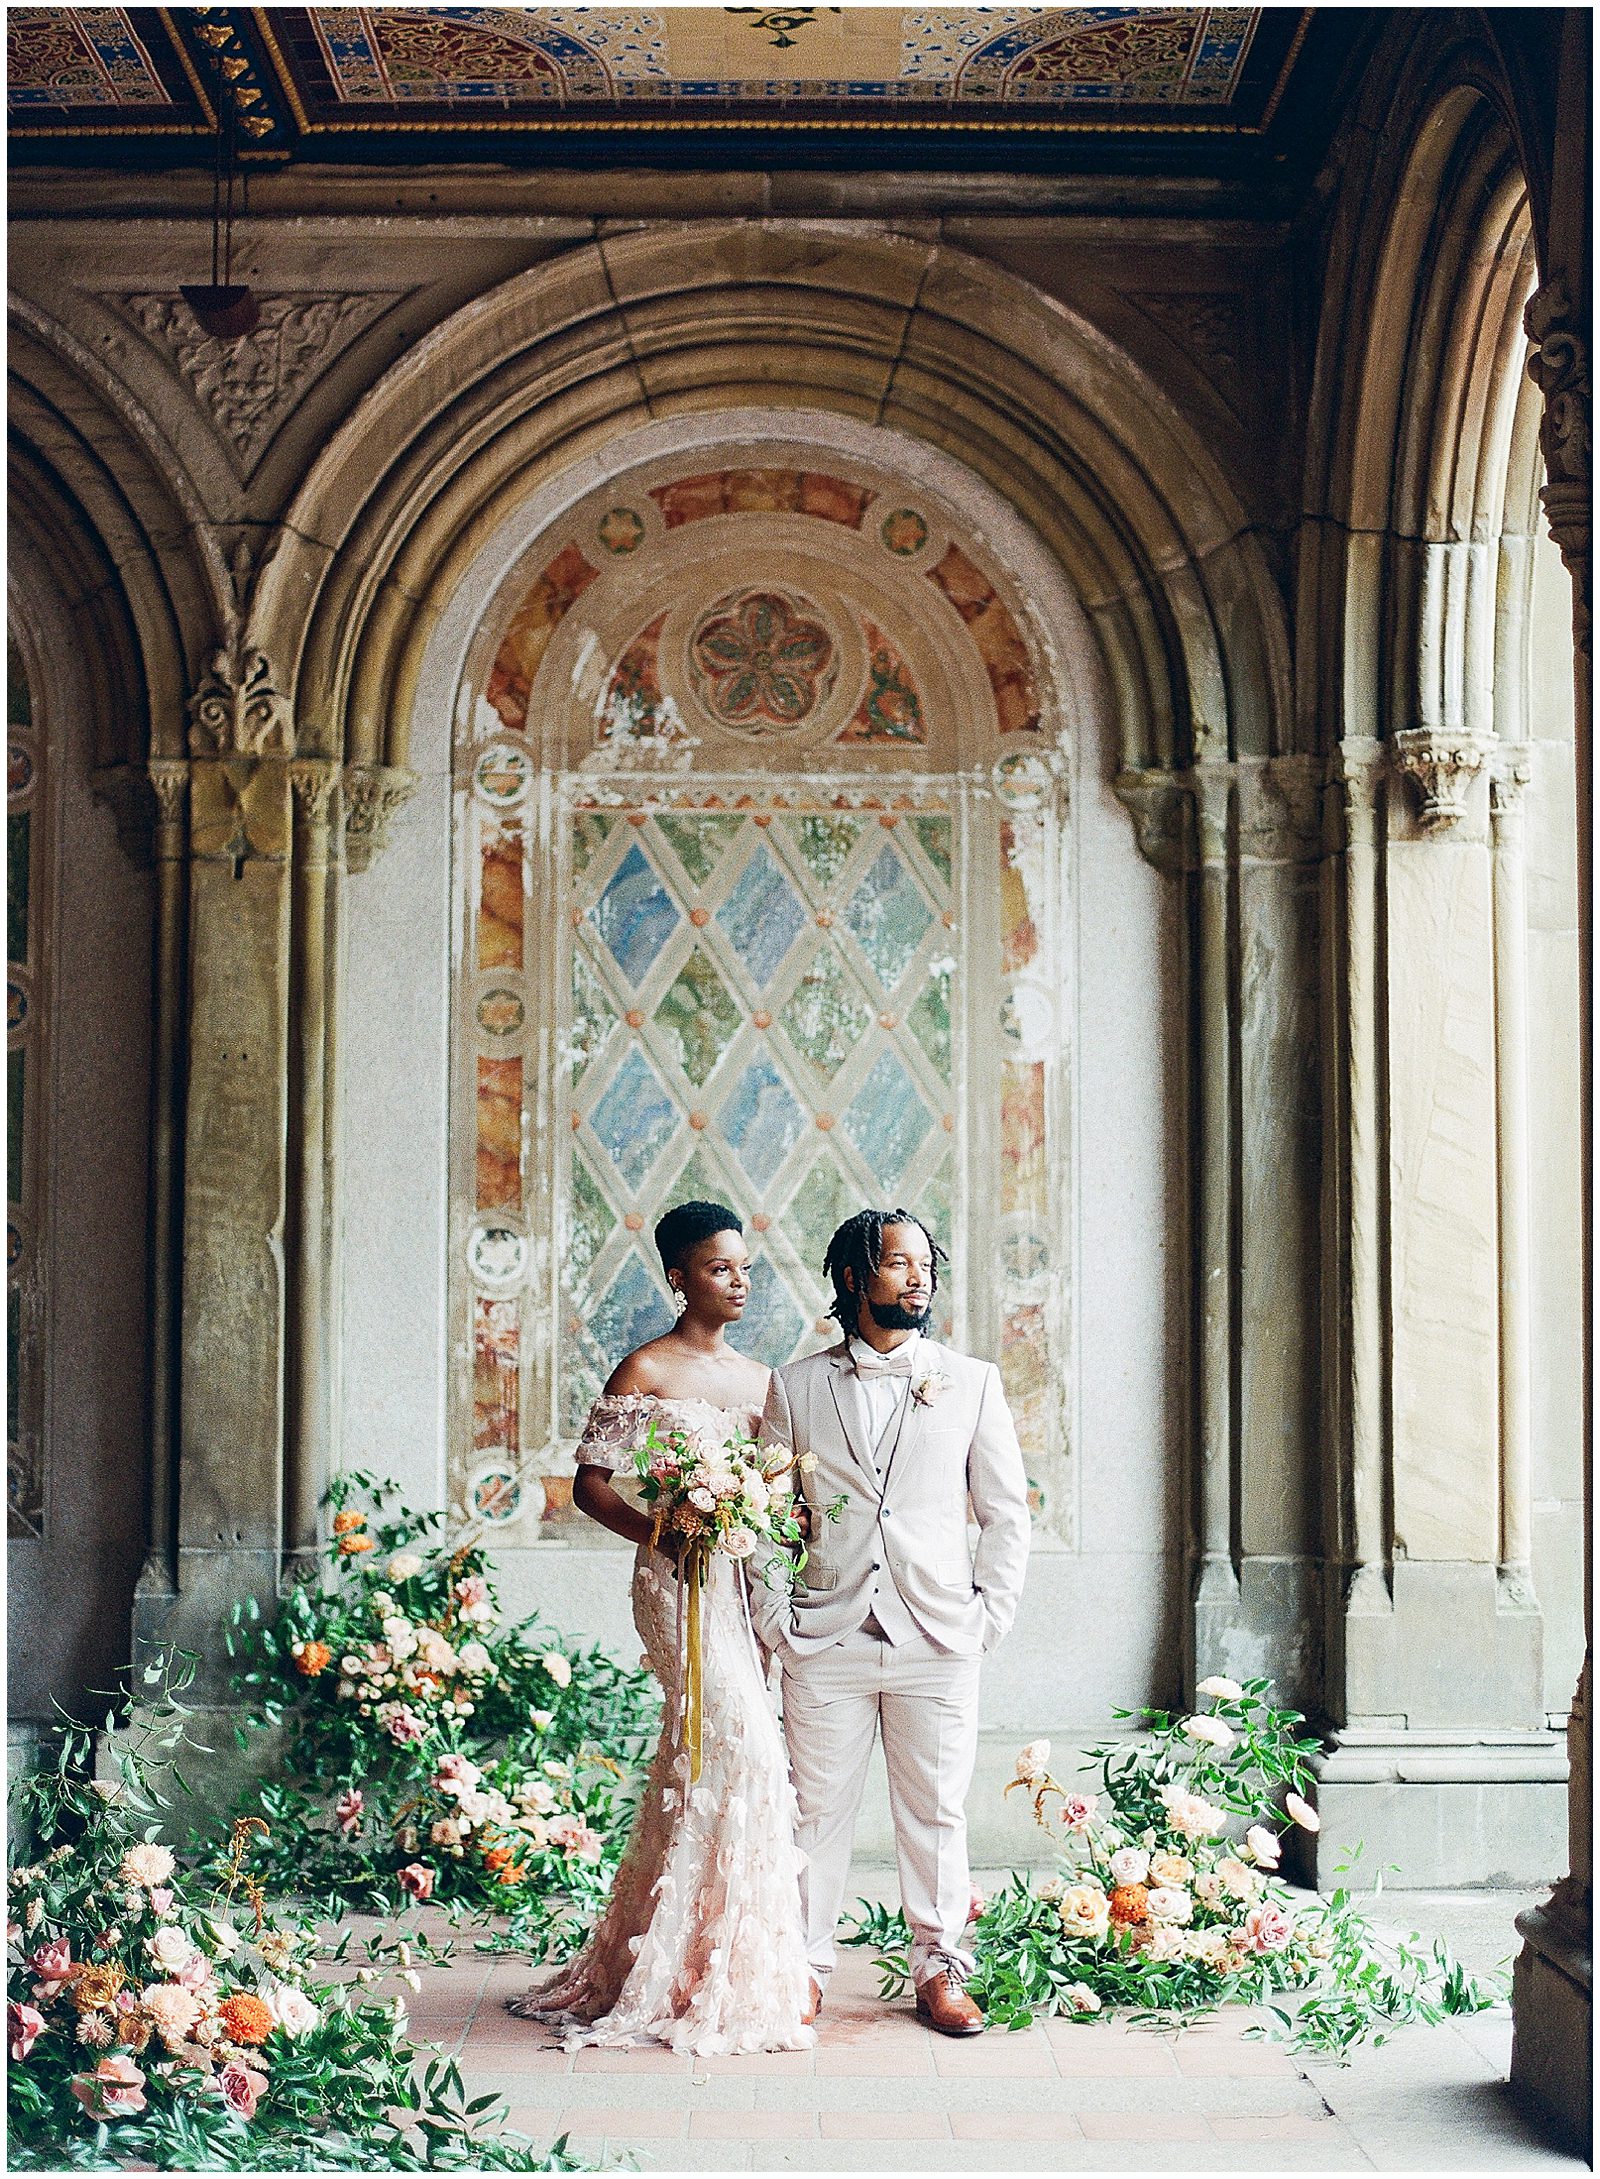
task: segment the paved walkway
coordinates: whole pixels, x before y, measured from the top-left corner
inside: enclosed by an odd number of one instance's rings
[[[511,2104],[511,2123],[543,2144],[564,2132],[584,2156],[627,2157],[647,2172],[1012,2171],[1488,2171],[1587,2167],[1546,2144],[1512,2105],[1505,2083],[1512,2034],[1507,2010],[1404,2033],[1345,2068],[1318,2066],[1244,2037],[1253,2014],[1232,2007],[1213,2025],[1161,2037],[1111,2021],[1045,2023],[1019,2035],[995,2031],[965,2043],[936,2037],[917,2025],[908,2002],[882,2005],[868,1954],[844,1950],[812,2051],[693,2061],[662,2049],[562,2052],[546,2030],[506,2013],[504,2001],[530,1981],[527,1967],[462,1950],[451,1968],[429,1970],[411,2007],[414,2033],[458,2053],[471,2095],[493,2088]],[[1459,1908],[1448,1917],[1464,1928],[1480,1922],[1498,1950],[1462,1946],[1474,1966],[1500,1955],[1515,1903],[1500,1901]],[[1443,1911],[1420,1924],[1439,1929]]]

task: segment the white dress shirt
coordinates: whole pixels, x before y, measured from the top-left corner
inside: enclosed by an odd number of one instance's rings
[[[908,1398],[911,1378],[918,1366],[921,1334],[913,1333],[892,1351],[897,1373],[871,1373],[885,1358],[856,1335],[852,1335],[848,1343],[851,1356],[860,1373],[859,1381],[867,1405],[874,1451],[883,1440],[904,1401]],[[898,1373],[907,1365],[908,1374]]]

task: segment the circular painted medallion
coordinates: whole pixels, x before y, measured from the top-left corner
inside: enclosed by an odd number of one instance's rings
[[[498,1525],[509,1522],[515,1518],[521,1503],[521,1486],[516,1476],[508,1467],[494,1466],[479,1471],[470,1482],[469,1495],[472,1511],[485,1521]]]
[[[729,730],[753,737],[784,733],[803,726],[831,691],[838,672],[838,646],[815,605],[798,593],[761,589],[728,594],[703,615],[689,643],[689,661],[698,694],[710,716]]]
[[[1026,1217],[1008,1221],[1002,1233],[1000,1254],[1004,1275],[1014,1285],[1026,1285],[1038,1278],[1049,1268],[1049,1252],[1046,1238]]]
[[[29,1019],[30,1003],[27,989],[14,977],[8,977],[7,991],[8,1003],[8,1034],[14,1034],[26,1028]]]
[[[469,1265],[476,1280],[486,1286],[506,1288],[519,1282],[526,1268],[528,1253],[527,1239],[509,1227],[494,1225],[474,1227],[468,1242]]]
[[[482,751],[474,769],[474,784],[480,795],[494,807],[510,807],[520,802],[528,792],[532,770],[531,760],[526,751],[512,744],[497,743]]]
[[[625,556],[636,550],[645,535],[645,525],[639,514],[631,508],[618,506],[608,510],[598,523],[597,534],[604,549],[615,556]]]
[[[22,1257],[24,1246],[24,1239],[21,1226],[15,1218],[8,1218],[7,1227],[7,1261],[8,1275],[15,1271]]]
[[[900,507],[886,515],[880,527],[880,535],[887,550],[897,557],[909,558],[921,551],[928,541],[929,532],[927,523],[915,510]]]
[[[497,1037],[513,1036],[523,1025],[525,1018],[524,1002],[518,993],[508,988],[500,987],[482,993],[476,1008],[476,1019],[479,1027],[486,1034]]]
[[[1050,766],[1041,755],[1025,751],[1012,751],[996,761],[992,774],[996,796],[1005,807],[1016,810],[1036,809],[1042,805],[1050,791],[1052,775]]]
[[[998,1025],[1008,1047],[1008,1057],[1031,1062],[1049,1057],[1054,1023],[1054,1005],[1048,989],[1040,983],[1019,980],[1001,1002]]]
[[[32,757],[25,748],[14,742],[8,745],[7,757],[8,765],[8,796],[14,798],[25,793],[32,783],[34,770]]]

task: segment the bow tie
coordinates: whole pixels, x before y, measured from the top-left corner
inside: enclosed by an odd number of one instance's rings
[[[884,1378],[909,1378],[913,1373],[914,1364],[912,1356],[897,1349],[885,1355],[869,1349],[854,1349],[852,1354],[856,1375],[865,1380]]]

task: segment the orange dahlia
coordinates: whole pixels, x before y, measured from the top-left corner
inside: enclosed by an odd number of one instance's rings
[[[341,1554],[349,1556],[368,1552],[374,1549],[374,1540],[369,1536],[353,1533],[346,1533],[340,1537],[338,1548]]]
[[[1110,1894],[1109,1906],[1112,1925],[1129,1928],[1142,1923],[1148,1919],[1148,1890],[1141,1883],[1117,1886]]]
[[[358,1511],[351,1509],[343,1509],[334,1516],[332,1530],[335,1536],[342,1536],[365,1526],[365,1517]]]
[[[251,1993],[235,1992],[223,2001],[219,2009],[220,2016],[232,2040],[242,2045],[258,2045],[264,2042],[276,2024],[273,2012],[263,2000]]]
[[[331,1647],[321,1641],[309,1640],[295,1645],[290,1652],[297,1670],[308,1678],[318,1676],[328,1667],[332,1657]]]

